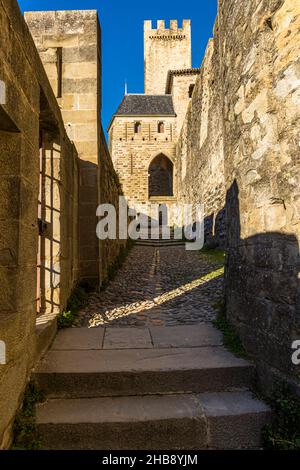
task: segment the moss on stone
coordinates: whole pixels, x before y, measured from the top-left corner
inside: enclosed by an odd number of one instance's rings
[[[64,311],[58,316],[57,321],[58,329],[68,328],[72,326],[77,317],[78,311],[81,307],[85,305],[87,301],[87,293],[83,287],[78,284],[73,290],[69,298],[67,305],[66,310]]]
[[[217,310],[219,310],[216,320],[213,321],[213,325],[223,333],[223,343],[226,349],[227,349],[231,352],[236,356],[242,358],[248,358],[247,352],[244,348],[240,338],[234,328],[229,322],[226,317],[225,312],[225,308],[224,301],[221,301],[213,307]]]
[[[264,448],[268,450],[300,450],[300,402],[287,384],[279,384],[270,399],[263,397],[271,407],[274,412],[274,418],[273,422],[265,427],[263,431],[263,438]]]
[[[26,389],[23,400],[22,406],[16,416],[13,430],[14,438],[12,449],[15,450],[38,450],[41,446],[41,439],[36,429],[35,408],[37,403],[44,401],[44,395],[33,383],[29,383]]]

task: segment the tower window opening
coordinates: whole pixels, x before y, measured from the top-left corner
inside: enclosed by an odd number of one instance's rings
[[[189,98],[190,98],[192,97],[195,86],[195,84],[191,84],[189,87]]]
[[[57,98],[61,98],[62,96],[62,54],[62,47],[58,47],[56,52],[57,56]]]
[[[158,123],[158,133],[163,133],[165,132],[165,128],[164,121],[163,123],[162,121]]]
[[[134,127],[134,133],[137,134],[141,133],[141,122],[135,122]]]

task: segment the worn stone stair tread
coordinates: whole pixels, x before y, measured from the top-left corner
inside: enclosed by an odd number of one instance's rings
[[[186,243],[185,241],[172,239],[165,239],[167,240],[159,239],[149,239],[145,240],[138,240],[137,239],[136,244],[140,245],[145,244],[168,244],[172,245],[177,244],[182,245]]]
[[[54,423],[96,423],[104,421],[107,422],[124,422],[147,421],[163,419],[201,416],[201,411],[199,407],[199,403],[195,396],[191,394],[184,394],[180,395],[161,395],[118,397],[105,397],[78,399],[51,399],[39,405],[37,411],[37,424]]]
[[[253,397],[249,391],[242,392],[164,395],[160,396],[109,397],[78,399],[51,399],[37,407],[37,426],[43,437],[46,448],[80,448],[115,449],[155,449],[171,447],[185,449],[255,447],[259,446],[259,438],[261,427],[270,419],[270,411],[267,406]]]
[[[87,373],[120,372],[166,371],[171,370],[205,369],[245,367],[253,367],[249,361],[236,357],[222,347],[215,347],[173,348],[110,350],[69,350],[65,351],[51,350],[37,368],[36,373]]]
[[[64,397],[68,396],[73,398],[121,395],[143,395],[155,393],[224,391],[230,389],[247,387],[252,383],[255,369],[251,363],[243,359],[236,358],[222,347],[195,347],[193,348],[146,349],[106,350],[84,350],[68,351],[53,350],[48,353],[35,372],[34,376],[38,386],[50,396],[55,397]]]
[[[209,435],[208,440],[209,448],[220,450],[224,449],[255,448],[261,448],[261,442],[262,430],[265,425],[271,422],[272,418],[272,412],[269,406],[255,397],[251,392],[247,391],[241,392],[206,393],[201,394],[201,404],[208,423]]]

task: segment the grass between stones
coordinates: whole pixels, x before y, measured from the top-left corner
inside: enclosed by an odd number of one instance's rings
[[[213,261],[219,263],[219,264],[224,266],[225,262],[225,251],[221,249],[217,248],[213,248],[205,247],[200,250],[200,254],[206,255],[207,256]]]
[[[223,333],[223,341],[224,347],[238,357],[246,359],[248,358],[247,352],[246,352],[240,339],[234,328],[228,321],[225,314],[223,305],[224,303],[222,300],[220,303],[215,305],[214,308],[219,310],[216,320],[213,321],[213,325]]]
[[[264,448],[267,450],[300,450],[300,403],[299,398],[297,399],[288,384],[279,384],[276,390],[270,398],[262,397],[270,406],[274,413],[274,418],[272,423],[264,427],[263,434],[263,438]]]
[[[81,285],[77,285],[73,290],[69,298],[67,305],[66,310],[60,314],[57,318],[57,323],[58,329],[61,329],[71,327],[77,317],[78,310],[85,305],[87,301],[88,295],[85,289]]]
[[[222,298],[221,300],[214,304],[213,308],[218,312],[216,320],[213,321],[213,325],[223,333],[223,343],[225,348],[237,356],[241,358],[247,358],[248,356],[245,350],[239,337],[234,328],[229,322],[226,317],[226,313],[225,302]],[[213,261],[217,263],[221,266],[224,266],[225,262],[225,252],[218,248],[213,248],[205,247],[199,252],[208,257]]]
[[[40,392],[33,383],[29,383],[25,392],[21,409],[18,412],[15,419],[13,431],[14,439],[12,447],[12,450],[37,450],[41,448],[41,439],[36,428],[35,409],[35,405],[40,402],[44,401],[44,397],[41,391]]]

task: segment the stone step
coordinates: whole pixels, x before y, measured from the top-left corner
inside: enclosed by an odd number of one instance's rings
[[[184,246],[186,242],[181,240],[169,239],[171,240],[153,239],[149,239],[145,240],[137,240],[135,244],[139,246],[150,246],[154,247],[161,246],[169,246],[167,247],[174,246]]]
[[[222,347],[211,347],[138,349],[106,350],[51,350],[40,364],[34,374],[34,378],[38,386],[50,397],[92,397],[122,395],[145,395],[159,393],[182,392],[214,392],[230,390],[236,388],[249,387],[253,380],[255,370],[253,365],[249,362],[234,356]]]
[[[251,396],[250,392],[239,392],[192,395],[181,394],[177,395],[93,398],[79,399],[52,399],[37,407],[37,429],[41,436],[43,448],[48,449],[126,450],[201,449],[220,449],[258,448],[260,444],[261,429],[270,419],[270,409],[265,405]]]

